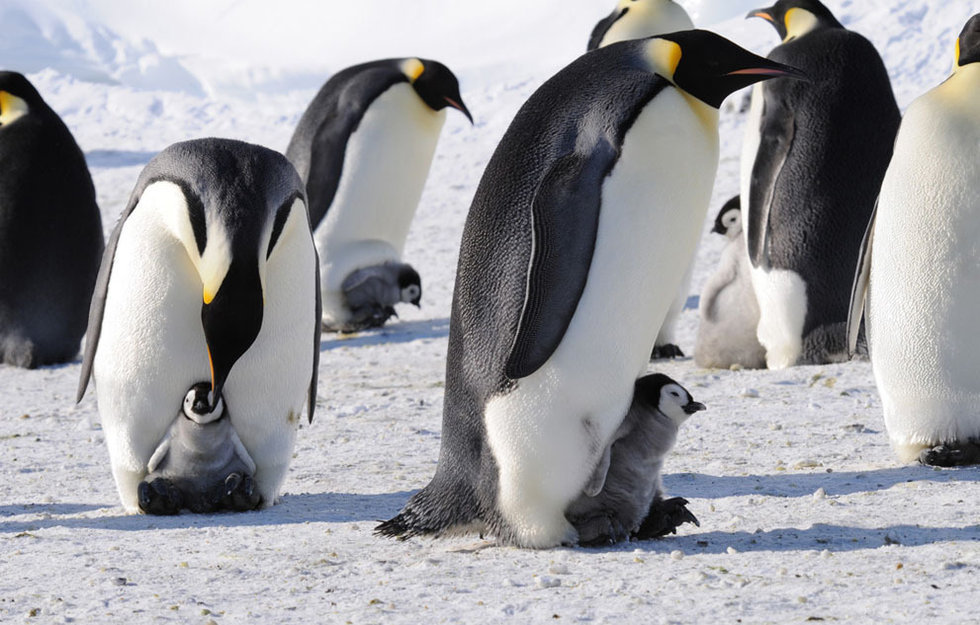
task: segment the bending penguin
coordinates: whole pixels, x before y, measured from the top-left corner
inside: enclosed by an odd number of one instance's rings
[[[77,356],[104,246],[101,218],[95,197],[95,190],[82,152],[60,117],[47,105],[30,82],[20,73],[0,71],[0,362],[26,368],[69,361]]]
[[[945,82],[915,100],[906,111],[865,242],[854,290],[849,327],[850,349],[854,351],[863,311],[871,362],[892,447],[902,461],[944,466],[980,463],[980,381],[975,374],[980,366],[980,338],[975,329],[980,310],[980,291],[977,286],[980,255],[976,243],[980,230],[980,52],[980,13],[968,20],[957,40],[953,73]]]
[[[695,28],[683,7],[671,0],[620,0],[611,14],[596,24],[590,37],[588,48],[590,50],[617,42]],[[676,323],[686,304],[692,276],[693,260],[692,256],[675,300],[672,304],[655,340],[651,358],[670,358],[683,357],[683,351],[676,345],[674,336]]]
[[[694,358],[697,366],[709,368],[727,368],[737,365],[747,368],[765,368],[765,351],[758,341],[756,334],[760,314],[751,278],[751,269],[742,232],[740,197],[736,196],[726,202],[718,213],[712,231],[728,238],[729,242],[722,252],[718,268],[706,283],[700,296],[699,312],[700,316]]]
[[[306,186],[310,214],[319,255],[324,328],[331,331],[351,332],[383,325],[394,312],[395,303],[404,302],[419,306],[422,292],[419,274],[400,259],[429,169],[448,106],[460,110],[472,123],[472,118],[461,97],[456,77],[444,64],[428,59],[408,58],[375,61],[347,68],[329,79],[303,114],[286,151]]]
[[[582,494],[566,509],[566,517],[576,528],[580,545],[594,546],[618,542],[632,538],[643,540],[676,532],[676,528],[685,521],[700,525],[696,518],[686,507],[688,502],[682,498],[665,499],[661,476],[664,459],[675,444],[679,428],[692,414],[705,409],[704,404],[694,401],[689,392],[668,376],[658,373],[644,376],[636,381],[631,405],[622,424],[618,428]]]
[[[148,463],[149,474],[139,483],[137,491],[140,511],[152,514],[176,514],[184,507],[195,513],[207,513],[222,509],[239,510],[252,510],[260,504],[260,497],[254,489],[253,475],[256,465],[227,417],[223,399],[219,398],[213,408],[210,400],[211,384],[206,382],[193,385],[185,397],[181,409],[164,439],[154,452]]]
[[[174,144],[157,155],[143,170],[120,220],[110,237],[93,300],[77,400],[81,400],[90,376],[95,378],[98,402],[114,477],[123,504],[128,511],[138,511],[138,486],[148,473],[148,463],[174,421],[174,410],[191,387],[202,379],[210,381],[209,408],[216,410],[220,401],[235,408],[226,418],[254,462],[254,489],[265,507],[274,504],[288,468],[304,403],[311,421],[315,406],[320,327],[316,253],[309,225],[302,182],[282,154],[255,145],[224,139],[202,139]]]
[[[686,31],[649,39],[621,42],[587,53],[552,77],[524,104],[497,147],[479,185],[464,228],[451,317],[440,461],[433,480],[377,531],[390,536],[436,535],[478,529],[494,534],[500,542],[538,548],[576,542],[578,535],[563,513],[581,493],[629,408],[635,380],[644,372],[652,343],[696,244],[710,198],[718,159],[717,108],[729,93],[764,78],[797,73],[792,69],[756,56],[708,31]]]
[[[813,82],[778,80],[754,87],[742,156],[741,190],[747,247],[760,314],[757,337],[766,350],[767,367],[773,369],[846,360],[846,324],[851,283],[861,239],[889,160],[900,117],[885,66],[873,45],[860,35],[846,30],[818,0],[779,0],[774,6],[748,14],[770,21],[784,41],[771,52],[768,58],[802,68]]]

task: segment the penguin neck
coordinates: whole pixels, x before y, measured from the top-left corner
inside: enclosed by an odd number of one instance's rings
[[[718,131],[718,126],[719,110],[691,95],[682,89],[677,88],[679,92],[683,95],[688,104],[699,120],[707,136],[713,137],[717,143]]]
[[[936,92],[939,97],[950,105],[964,110],[975,118],[980,118],[980,113],[976,108],[976,103],[980,96],[980,63],[971,63],[964,66],[958,66],[950,77],[936,88]]]

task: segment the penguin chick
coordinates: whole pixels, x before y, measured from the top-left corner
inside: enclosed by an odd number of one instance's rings
[[[359,269],[351,273],[341,285],[345,304],[351,313],[346,322],[335,325],[324,325],[326,331],[354,332],[369,328],[381,327],[392,316],[397,316],[393,305],[400,302],[412,304],[419,308],[422,291],[420,277],[417,271],[408,264],[390,261],[381,264]]]
[[[257,508],[262,499],[254,487],[253,476],[256,466],[231,423],[222,398],[218,398],[215,407],[211,408],[211,386],[209,382],[194,384],[185,397],[181,410],[148,463],[149,475],[138,485],[138,498],[140,510],[150,514],[177,514],[182,507],[197,513],[207,513],[222,509],[249,510]]]
[[[694,401],[689,392],[668,376],[658,373],[641,377],[636,381],[631,405],[611,444],[607,447],[581,496],[567,508],[566,517],[577,529],[581,546],[594,546],[619,542],[633,537],[650,538],[674,532],[681,523],[690,522],[699,526],[699,522],[686,508],[686,501],[679,498],[664,500],[661,473],[664,459],[675,443],[679,427],[693,414],[706,408],[704,404]]]
[[[717,269],[707,282],[700,296],[699,312],[700,316],[694,358],[698,366],[708,368],[728,368],[735,364],[748,368],[765,368],[765,350],[759,342],[756,333],[760,314],[759,307],[752,284],[751,269],[743,236],[739,195],[735,196],[723,205],[716,218],[712,232],[725,236],[730,241],[723,252]]]

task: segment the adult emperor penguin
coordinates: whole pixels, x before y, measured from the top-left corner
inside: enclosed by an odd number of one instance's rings
[[[672,0],[618,0],[616,7],[611,13],[596,24],[590,36],[587,47],[589,51],[612,43],[694,28],[693,23],[684,8]]]
[[[873,45],[860,35],[845,29],[825,6],[816,0],[780,0],[770,8],[752,11],[749,16],[768,20],[784,40],[768,57],[803,69],[814,82],[781,80],[755,86],[743,148],[741,191],[746,238],[754,285],[760,308],[758,339],[766,350],[767,367],[775,369],[801,364],[817,364],[847,359],[846,326],[849,292],[861,239],[889,160],[900,117],[885,66]]]
[[[100,413],[117,488],[126,510],[138,511],[137,486],[147,474],[149,460],[169,429],[188,389],[202,380],[210,381],[212,410],[221,399],[234,408],[227,418],[255,463],[254,484],[264,506],[274,504],[289,463],[304,403],[311,421],[315,406],[320,327],[316,253],[311,234],[302,183],[291,164],[278,152],[234,140],[200,139],[171,145],[151,160],[141,174],[121,218],[109,239],[92,304],[78,397],[83,397],[90,374],[94,376]]]
[[[683,7],[671,0],[620,0],[611,14],[596,24],[589,39],[588,50],[626,40],[646,37],[694,28],[693,23]],[[693,256],[679,288],[677,296],[668,311],[655,341],[651,358],[668,358],[681,357],[685,354],[675,343],[675,326],[686,304],[692,275]]]
[[[687,501],[682,498],[665,499],[661,475],[664,459],[674,446],[680,426],[693,414],[706,408],[703,403],[694,401],[689,392],[671,378],[661,373],[642,376],[636,381],[630,408],[606,449],[582,494],[569,505],[565,515],[578,531],[579,544],[590,546],[614,543],[634,537],[641,539],[652,538],[675,532],[680,523],[689,522],[700,525],[697,519],[686,507]]]
[[[87,314],[104,246],[101,218],[95,198],[95,190],[82,152],[64,123],[23,75],[13,72],[0,72],[0,362],[28,368],[71,360],[77,355],[86,324]]]
[[[752,284],[751,269],[742,232],[740,198],[736,195],[724,204],[717,215],[712,232],[725,236],[730,240],[722,253],[718,267],[705,285],[700,296],[699,313],[700,317],[697,334],[694,358],[699,367],[728,368],[734,365],[750,368],[765,368],[765,352],[756,335],[760,312]]]
[[[485,529],[501,542],[530,547],[547,547],[576,541],[576,533],[563,514],[569,503],[580,494],[629,407],[635,380],[644,372],[655,335],[695,247],[711,194],[718,158],[717,109],[728,93],[764,78],[797,73],[792,69],[756,56],[711,32],[695,30],[614,44],[583,55],[546,82],[522,107],[493,154],[478,188],[464,228],[451,317],[440,461],[431,484],[412,497],[400,514],[378,527],[380,534],[402,536]]]
[[[419,305],[421,284],[416,271],[400,261],[408,231],[418,205],[448,107],[460,110],[472,123],[472,118],[461,98],[457,79],[445,65],[430,59],[406,58],[379,60],[347,68],[330,78],[306,109],[289,144],[286,155],[292,161],[306,185],[315,240],[319,252],[324,326],[327,330],[352,331],[383,325],[399,301]],[[360,275],[348,280],[358,270],[367,270],[373,280],[365,282]]]
[[[863,309],[871,361],[891,444],[901,460],[948,466],[980,463],[980,381],[975,374],[980,367],[980,336],[975,330],[980,308],[980,168],[980,17],[977,13],[968,22],[957,39],[954,72],[945,82],[915,100],[906,111],[868,233],[853,296],[849,340],[853,352]]]

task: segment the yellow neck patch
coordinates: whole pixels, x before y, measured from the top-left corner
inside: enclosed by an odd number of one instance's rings
[[[662,38],[654,38],[647,43],[646,50],[646,55],[651,71],[673,82],[673,77],[682,56],[682,50],[679,44]]]
[[[792,39],[800,37],[811,31],[817,24],[817,17],[812,13],[804,9],[795,7],[788,10],[785,15],[785,23],[787,34],[783,41],[786,42]]]
[[[955,72],[959,66],[960,52],[960,41],[958,36],[955,43],[955,54],[954,58],[953,71]]]
[[[400,67],[402,72],[408,79],[410,83],[414,83],[423,72],[425,68],[423,63],[418,58],[410,58],[402,62]]]
[[[26,102],[22,99],[6,91],[0,91],[0,125],[7,125],[29,112],[29,108]]]

